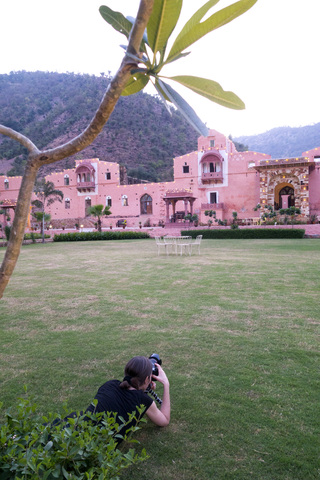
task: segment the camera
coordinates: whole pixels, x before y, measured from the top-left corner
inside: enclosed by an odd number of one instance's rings
[[[159,355],[155,353],[154,353],[148,357],[152,365],[152,375],[158,376],[159,372],[157,367],[155,364],[161,365],[162,364],[162,360],[161,360]]]

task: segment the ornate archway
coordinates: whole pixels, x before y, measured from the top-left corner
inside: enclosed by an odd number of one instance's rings
[[[301,201],[300,196],[301,188],[300,181],[298,177],[290,173],[282,174],[276,173],[278,174],[270,175],[268,186],[268,195],[273,198],[273,201],[268,204],[272,204],[275,210],[279,210],[281,208],[287,208],[291,206],[301,207]]]
[[[309,171],[310,163],[308,158],[302,157],[293,158],[269,160],[261,160],[258,165],[253,168],[259,173],[260,193],[260,199],[259,203],[263,206],[272,205],[277,211],[280,207],[280,191],[284,189],[281,195],[285,201],[286,205],[294,206],[300,209],[302,216],[308,217],[309,213]]]

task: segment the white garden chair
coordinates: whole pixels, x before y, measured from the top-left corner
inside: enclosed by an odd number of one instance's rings
[[[160,255],[161,247],[164,247],[166,253],[168,256],[169,250],[169,246],[170,248],[171,244],[166,243],[163,238],[159,237],[155,237],[157,247],[158,251],[158,256]]]
[[[191,255],[191,249],[190,247],[192,238],[189,236],[180,236],[182,237],[177,237],[176,244],[176,253],[177,255],[179,250],[181,256],[183,253]]]
[[[198,253],[200,256],[200,246],[202,239],[203,235],[198,235],[193,243],[190,243],[190,253],[191,255],[193,246],[198,246]]]

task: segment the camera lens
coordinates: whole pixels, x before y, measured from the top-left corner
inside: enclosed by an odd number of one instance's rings
[[[152,375],[158,376],[159,372],[157,366],[155,365],[156,363],[160,365],[161,365],[162,362],[159,355],[155,353],[153,353],[149,358],[150,361],[152,365]]]

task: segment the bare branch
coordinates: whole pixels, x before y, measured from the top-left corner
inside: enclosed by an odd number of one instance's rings
[[[36,153],[40,153],[38,149],[29,138],[10,128],[4,126],[0,124],[0,134],[6,135],[14,140],[18,141],[21,144],[26,148],[27,148],[29,152]]]
[[[125,56],[119,69],[109,86],[94,117],[86,129],[78,136],[66,144],[51,150],[39,151],[35,145],[26,137],[4,126],[0,126],[0,133],[8,136],[18,141],[30,151],[18,198],[15,214],[8,245],[5,256],[0,269],[0,298],[1,298],[17,262],[19,255],[24,233],[25,226],[30,207],[31,198],[36,176],[40,166],[44,164],[49,164],[67,157],[76,153],[82,150],[90,144],[97,136],[100,132],[110,116],[131,74],[130,72],[133,66],[132,60]],[[141,43],[143,34],[146,27],[153,8],[154,0],[140,0],[140,4],[137,17],[129,39],[128,52],[139,52],[139,47]]]
[[[90,123],[82,133],[67,143],[53,149],[42,151],[39,157],[40,165],[52,163],[72,155],[82,150],[92,143],[101,131],[112,113],[117,102],[121,95],[121,93],[130,77],[132,68],[137,66],[128,56],[125,56],[118,71],[111,81],[98,109]],[[131,31],[127,51],[133,53],[139,52],[141,41],[147,24],[153,8],[154,0],[141,0],[136,20]]]

